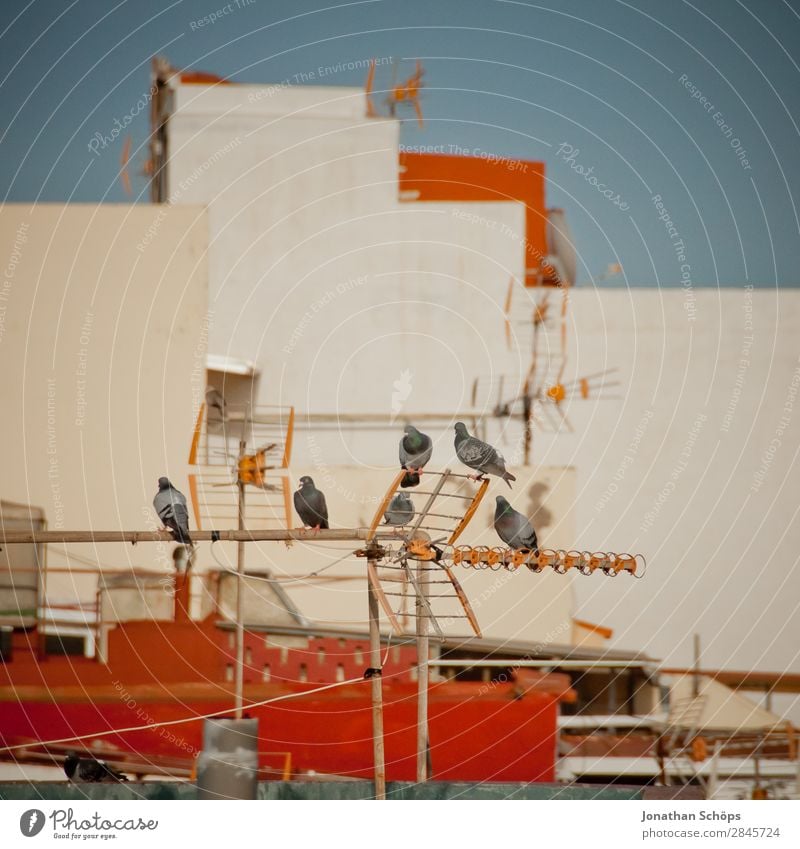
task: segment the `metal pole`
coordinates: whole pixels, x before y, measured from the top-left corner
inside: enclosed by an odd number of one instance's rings
[[[709,770],[709,777],[706,786],[706,799],[714,799],[719,788],[719,762],[721,750],[721,743],[718,739],[714,744],[714,750],[711,759]]]
[[[529,465],[531,461],[532,433],[532,425],[531,421],[532,415],[532,408],[531,399],[528,382],[526,380],[523,397],[523,415],[524,437],[524,465]]]
[[[377,596],[371,583],[368,579],[369,638],[370,642],[370,666],[373,671],[370,683],[371,687],[375,792],[376,798],[383,801],[386,797],[385,756],[383,722],[381,644],[379,626],[379,608]],[[377,565],[375,558],[369,558],[369,565],[374,569]]]
[[[245,568],[245,544],[244,540],[239,540],[237,548],[237,583],[236,606],[236,657],[235,680],[235,697],[236,719],[242,719],[243,712],[244,641],[243,603],[244,589],[243,584]],[[238,527],[240,531],[244,530],[245,520],[245,483],[237,476],[238,500]],[[239,447],[240,457],[244,455],[246,447],[245,443],[242,439]]]
[[[695,698],[699,695],[700,685],[700,655],[701,651],[700,644],[700,637],[699,633],[694,633],[694,659],[692,685],[692,694]]]
[[[374,532],[367,528],[338,528],[318,531],[311,529],[265,529],[237,530],[231,529],[192,531],[192,538],[194,542],[211,541],[235,542],[284,541],[294,540],[315,542],[384,539],[403,539],[403,528],[382,528]],[[90,530],[68,531],[7,531],[0,528],[0,545],[58,543],[62,544],[83,543],[114,543],[175,542],[175,537],[168,531],[124,531],[96,531]]]
[[[417,750],[416,779],[419,784],[428,780],[427,762],[429,742],[428,717],[429,655],[429,643],[427,607],[424,600],[428,592],[428,571],[421,560],[417,566],[417,580],[419,591],[416,601],[417,673],[418,688],[417,705]]]

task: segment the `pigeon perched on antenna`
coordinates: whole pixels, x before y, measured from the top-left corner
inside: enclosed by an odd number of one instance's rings
[[[170,529],[178,542],[191,546],[192,542],[189,531],[187,501],[184,495],[172,485],[168,478],[160,477],[158,481],[159,489],[154,498],[153,503],[154,509],[165,526]]]
[[[486,475],[492,474],[502,478],[511,489],[511,482],[516,480],[515,476],[506,471],[504,458],[497,450],[490,445],[470,435],[462,422],[457,422],[455,426],[455,447],[458,458],[466,465],[480,472],[477,476],[469,476],[475,480],[484,480]]]
[[[318,530],[329,528],[328,519],[328,510],[324,494],[315,487],[313,479],[308,476],[304,476],[299,479],[300,487],[294,494],[294,505],[299,517],[305,526]]]
[[[227,409],[227,403],[223,395],[214,387],[210,385],[206,387],[205,400],[208,412],[214,411],[220,419],[225,420],[227,416],[226,407]]]
[[[500,539],[510,547],[516,550],[525,550],[534,551],[538,549],[538,543],[536,534],[529,520],[521,513],[513,508],[506,498],[502,496],[497,496],[494,520],[494,527]]]
[[[64,771],[67,777],[71,781],[94,783],[112,783],[125,782],[129,780],[127,776],[113,769],[103,761],[90,757],[82,758],[71,752],[64,760]]]
[[[421,432],[409,424],[404,427],[404,435],[399,444],[399,457],[402,468],[408,470],[400,485],[404,488],[416,486],[420,483],[420,476],[424,467],[429,461],[432,455],[433,443],[429,436]]]
[[[415,514],[414,506],[409,495],[403,492],[398,492],[392,499],[384,515],[385,523],[392,526],[401,526],[409,524],[413,521]]]

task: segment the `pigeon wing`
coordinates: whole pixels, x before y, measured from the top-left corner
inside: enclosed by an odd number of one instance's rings
[[[317,490],[315,492],[315,510],[322,520],[319,524],[321,528],[328,529],[328,510],[325,495],[321,491]]]
[[[538,546],[535,531],[527,518],[519,512],[514,510],[510,510],[495,521],[495,528],[501,540],[511,547],[517,549],[534,549]]]
[[[174,517],[173,502],[170,489],[164,489],[157,492],[154,498],[153,503],[154,509],[161,520],[165,523],[170,519]]]
[[[293,497],[295,509],[303,524],[311,527],[315,527],[315,517],[306,501],[305,497],[303,496],[302,491],[299,490],[295,492]]]
[[[465,464],[475,469],[483,469],[495,462],[497,455],[496,450],[486,443],[474,437],[469,437],[463,440],[457,449],[457,455]]]
[[[495,449],[490,447],[493,455],[484,463],[483,468],[485,472],[490,472],[502,478],[506,472],[505,461],[503,455]]]
[[[324,494],[317,489],[304,493],[302,489],[294,493],[294,502],[295,508],[299,516],[305,525],[312,527],[320,526],[322,528],[328,528],[328,510]]]

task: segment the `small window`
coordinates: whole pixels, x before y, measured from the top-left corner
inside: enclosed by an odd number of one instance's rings
[[[364,660],[363,650],[361,646],[356,646],[354,653],[354,657],[355,663],[359,665],[363,664]]]
[[[317,651],[317,659],[319,665],[324,665],[326,657],[326,653],[324,648],[320,647]]]
[[[262,674],[262,680],[265,682],[270,682],[271,678],[271,669],[270,664],[264,664]]]
[[[233,631],[228,634],[228,645],[229,649],[234,649],[236,646],[236,635]]]
[[[45,650],[47,654],[59,655],[82,656],[85,654],[86,641],[84,636],[70,636],[54,634],[49,634],[45,636]]]
[[[410,666],[409,673],[410,678],[412,681],[416,681],[418,677],[417,672],[417,667],[415,663]]]
[[[282,664],[286,663],[288,659],[288,648],[285,646],[281,646],[280,651],[280,659]]]
[[[298,682],[307,682],[308,676],[307,668],[306,664],[300,664],[299,668],[298,677]]]
[[[252,649],[249,647],[245,647],[245,663],[251,666],[252,662]]]
[[[342,638],[341,637],[338,641],[338,645],[340,649],[342,649],[346,648],[346,640]]]
[[[225,679],[228,682],[233,682],[234,678],[234,668],[233,664],[226,664]]]
[[[336,673],[336,681],[341,682],[345,680],[345,669],[343,664],[337,664]]]

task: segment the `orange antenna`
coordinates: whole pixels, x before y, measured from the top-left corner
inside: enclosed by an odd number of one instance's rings
[[[371,59],[369,65],[369,69],[365,86],[366,106],[366,111],[367,117],[373,118],[378,117],[372,101],[372,94],[374,85],[375,71],[376,64],[374,59]]]
[[[128,197],[132,194],[132,189],[128,166],[130,157],[132,141],[131,136],[127,136],[124,142],[120,160],[120,179],[123,190]]]
[[[509,285],[507,291],[504,308],[505,324],[505,336],[508,350],[511,350],[511,321],[510,317],[513,293],[514,279],[513,274],[509,280]]]
[[[420,91],[422,87],[422,79],[424,72],[421,62],[417,60],[414,73],[406,79],[404,83],[393,86],[392,95],[395,104],[406,103],[410,103],[413,107],[417,116],[418,124],[421,129],[424,125],[420,101]]]

